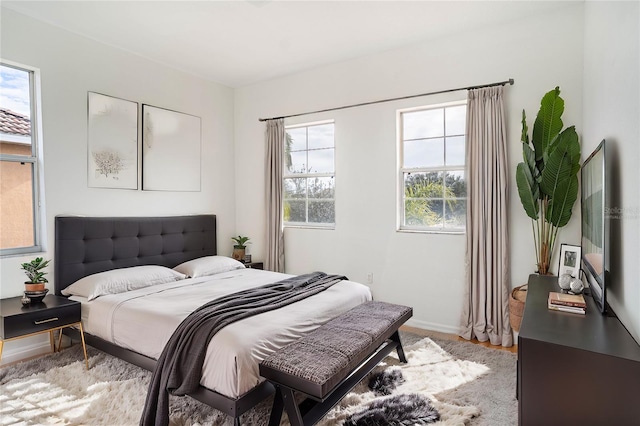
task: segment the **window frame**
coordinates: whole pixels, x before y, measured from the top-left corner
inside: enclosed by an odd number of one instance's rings
[[[19,162],[32,164],[32,195],[34,244],[26,247],[0,248],[0,258],[36,253],[45,251],[46,240],[44,228],[45,219],[44,198],[44,168],[42,140],[41,89],[41,78],[40,69],[35,67],[0,58],[0,65],[24,71],[29,73],[30,118],[31,134],[31,157],[0,153],[0,162]]]
[[[461,235],[466,234],[466,224],[461,227],[448,227],[444,226],[444,220],[442,227],[411,225],[405,225],[405,186],[404,177],[405,173],[418,173],[441,172],[445,173],[450,172],[463,172],[465,177],[465,181],[467,181],[468,173],[466,161],[467,147],[467,130],[465,124],[464,143],[464,165],[448,166],[444,164],[438,166],[420,167],[404,167],[404,122],[403,117],[405,113],[409,113],[421,111],[442,109],[464,105],[468,107],[467,99],[457,101],[407,108],[397,110],[397,165],[396,169],[397,173],[397,219],[396,228],[397,232],[446,234]],[[445,128],[443,137],[444,143],[445,155],[446,157],[446,138],[461,135],[446,135],[446,117],[445,115]],[[468,112],[467,108],[465,115],[465,123]],[[463,198],[466,203],[468,195]],[[443,208],[446,198],[443,198]]]
[[[303,128],[307,128],[321,125],[332,124],[334,128],[333,146],[334,154],[334,161],[333,173],[288,173],[286,167],[283,163],[283,175],[282,179],[283,195],[283,208],[285,200],[285,179],[290,178],[321,178],[328,177],[334,179],[334,194],[333,199],[312,199],[315,201],[327,201],[332,200],[334,204],[334,221],[331,223],[317,223],[308,221],[309,211],[309,201],[308,190],[304,199],[306,202],[305,214],[307,222],[297,222],[285,221],[283,216],[283,228],[325,229],[334,230],[336,225],[336,196],[335,189],[336,175],[335,158],[336,160],[335,120],[329,119],[327,120],[315,121],[289,125],[285,125],[285,134],[289,129]],[[308,160],[309,149],[307,144],[306,151]],[[284,216],[284,207],[283,214]]]

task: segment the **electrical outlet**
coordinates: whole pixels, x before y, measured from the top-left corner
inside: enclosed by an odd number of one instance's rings
[[[371,272],[370,271],[367,275],[367,283],[369,284],[373,284],[373,273]]]

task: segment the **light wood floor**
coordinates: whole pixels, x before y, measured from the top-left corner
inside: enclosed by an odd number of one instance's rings
[[[457,335],[433,331],[403,325],[400,330],[402,330],[426,337],[434,337],[439,338],[445,340],[452,340],[457,341],[468,342],[480,345],[489,348],[497,350],[502,350],[507,351],[513,353],[517,353],[517,345],[510,347],[505,347],[493,345],[488,342],[481,342],[475,339],[470,341],[463,338]]]

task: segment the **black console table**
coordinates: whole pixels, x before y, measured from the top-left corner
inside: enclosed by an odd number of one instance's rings
[[[519,425],[640,425],[640,347],[615,316],[602,316],[591,297],[585,297],[587,304],[586,315],[552,311],[547,308],[547,300],[549,291],[560,291],[556,277],[531,275],[528,282],[528,294],[518,339],[517,389],[519,410]]]

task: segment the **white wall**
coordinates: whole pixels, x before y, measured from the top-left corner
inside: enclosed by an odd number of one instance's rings
[[[607,295],[612,308],[636,340],[640,343],[640,264],[637,259],[640,248],[640,174],[637,167],[640,162],[640,7],[638,2],[585,2],[584,81],[584,121],[583,159],[591,152],[603,138],[607,140],[607,155],[611,155],[613,162],[608,175],[611,179],[613,193],[612,206],[620,209],[621,214],[610,221],[610,285]]]
[[[570,4],[546,16],[535,16],[506,25],[441,39],[304,72],[236,90],[235,103],[236,177],[236,219],[239,230],[253,239],[252,254],[258,259],[264,257],[265,225],[263,216],[256,213],[264,211],[264,125],[257,118],[305,112],[348,104],[498,81],[515,78],[515,85],[505,88],[511,177],[515,175],[516,164],[521,161],[520,122],[522,108],[527,110],[531,129],[542,95],[559,85],[567,106],[563,117],[565,125],[575,124],[580,134],[582,126],[583,4]],[[289,119],[287,125],[329,118],[335,119],[336,157],[336,230],[285,229],[287,273],[299,273],[314,270],[345,274],[354,281],[366,282],[367,273],[374,273],[373,292],[377,299],[414,306],[413,325],[457,333],[464,290],[464,236],[396,232],[396,109],[466,98],[465,91],[445,96],[435,96]],[[511,262],[512,286],[521,285],[536,268],[530,222],[520,205],[514,180],[510,188]],[[559,241],[579,245],[579,211],[576,205],[573,219],[559,236]]]
[[[243,234],[253,238],[249,250],[257,261],[264,258],[264,125],[259,118],[514,78],[517,84],[506,88],[506,94],[511,176],[520,160],[520,113],[524,107],[532,121],[542,95],[559,84],[567,106],[563,122],[575,125],[582,134],[583,52],[583,4],[571,4],[547,16],[535,16],[507,25],[436,40],[317,69],[234,91],[31,19],[2,8],[1,58],[41,68],[42,86],[47,228],[47,258],[53,257],[53,218],[58,214],[115,215],[189,214],[214,212],[218,215],[219,249],[222,254],[231,235]],[[364,283],[368,272],[375,274],[372,289],[377,299],[414,305],[414,325],[456,333],[460,314],[464,282],[464,236],[396,232],[395,118],[397,109],[464,98],[465,92],[453,94],[379,105],[289,120],[290,124],[329,118],[336,119],[337,224],[335,230],[286,229],[287,271],[294,273],[318,270],[345,274]],[[86,187],[86,91],[94,91],[202,116],[202,190],[198,193],[174,193],[95,189]],[[536,268],[530,226],[512,185],[510,191],[512,286],[522,284]],[[20,295],[24,278],[18,267],[28,256],[0,260],[0,298]],[[41,338],[6,343],[4,362],[47,344]],[[560,242],[579,244],[578,212],[568,227],[561,231]],[[584,88],[588,79],[597,77],[585,74]]]
[[[221,253],[231,249],[230,237],[235,234],[235,190],[232,182],[234,171],[233,90],[166,67],[35,20],[3,8],[1,20],[1,54],[4,59],[40,68],[42,79],[43,134],[46,211],[46,252],[42,253],[46,258],[53,258],[54,216],[61,214],[132,216],[213,213],[218,214],[218,242]],[[88,90],[195,115],[202,118],[202,186],[200,192],[157,192],[87,188],[87,94]],[[18,264],[34,256],[2,258],[0,296],[4,298],[22,295],[24,278]],[[7,362],[30,351],[42,342],[38,337],[9,342],[5,345],[3,361]],[[52,266],[48,276],[53,277]],[[53,292],[53,282],[48,286]]]

